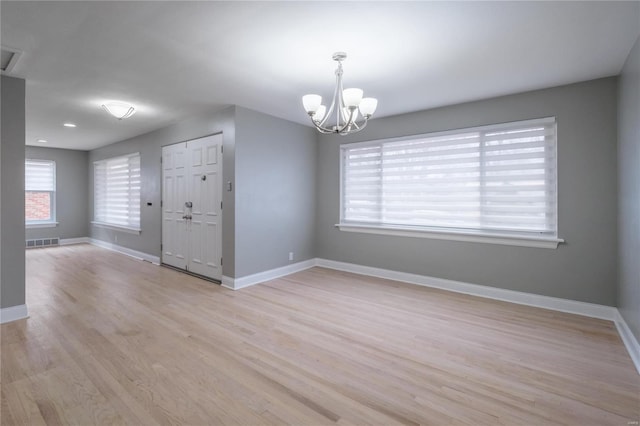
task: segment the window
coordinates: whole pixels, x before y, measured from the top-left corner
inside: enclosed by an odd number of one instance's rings
[[[557,219],[556,127],[554,118],[542,119],[502,124],[394,139],[341,145],[341,215],[340,228],[344,230],[367,232],[378,230],[402,230],[401,236],[425,231],[435,238],[443,238],[444,234],[500,237],[498,243],[515,244],[514,240],[554,241],[557,247]]]
[[[55,178],[56,174],[54,161],[42,160],[33,160],[27,159],[25,162],[25,222],[28,227],[47,226],[55,226],[55,195],[56,185]]]
[[[94,223],[97,225],[110,226],[125,230],[140,231],[140,194],[141,186],[140,163],[140,153],[127,155],[94,162]]]

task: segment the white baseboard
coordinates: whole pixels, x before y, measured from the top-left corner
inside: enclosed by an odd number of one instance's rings
[[[90,243],[90,238],[88,237],[80,237],[78,238],[60,239],[59,242],[60,245],[68,245],[75,244]]]
[[[234,278],[226,276],[223,275],[222,278],[221,282],[221,286],[232,290],[235,290],[234,285]]]
[[[315,262],[317,266],[399,281],[487,298],[575,314],[614,321],[617,310],[613,307],[571,300],[516,291],[426,276],[395,271],[318,258]]]
[[[222,277],[222,286],[234,290],[238,290],[250,286],[274,279],[297,272],[311,268],[316,266],[316,258],[285,266],[238,278],[233,278],[225,276]]]
[[[615,325],[628,352],[639,374],[640,374],[640,342],[636,338],[632,332],[628,325],[618,310],[616,311]]]
[[[100,240],[92,238],[91,237],[89,242],[93,245],[117,252],[123,254],[136,258],[136,259],[145,260],[158,265],[160,264],[160,258],[157,256],[149,255],[149,254],[138,251],[114,244]]]
[[[0,324],[4,324],[10,322],[22,319],[28,318],[28,313],[27,304],[19,305],[0,309]]]

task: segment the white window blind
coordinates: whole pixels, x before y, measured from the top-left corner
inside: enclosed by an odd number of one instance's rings
[[[24,181],[25,190],[30,191],[56,191],[56,162],[45,160],[26,160],[24,166]]]
[[[55,191],[55,162],[46,160],[33,160],[27,159],[25,162],[25,190],[30,191]]]
[[[342,145],[342,194],[341,223],[348,224],[434,228],[491,232],[501,231],[557,236],[557,221],[556,127],[554,118],[548,118],[397,139]]]
[[[140,230],[140,196],[141,186],[140,163],[140,153],[136,153],[128,155],[94,162],[94,222]]]

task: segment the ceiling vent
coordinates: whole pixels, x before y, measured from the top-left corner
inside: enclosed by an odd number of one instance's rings
[[[10,73],[15,66],[22,52],[16,49],[10,48],[5,46],[1,46],[0,65],[0,71],[3,73]]]

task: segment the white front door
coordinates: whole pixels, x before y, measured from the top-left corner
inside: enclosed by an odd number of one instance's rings
[[[187,254],[188,224],[186,218],[186,211],[185,202],[188,198],[187,191],[187,164],[186,159],[187,151],[186,144],[182,143],[162,148],[162,262],[180,269],[186,269],[188,255]]]
[[[221,279],[221,267],[220,263],[221,255],[221,202],[222,180],[219,173],[220,167],[220,149],[222,145],[222,138],[217,135],[189,142],[190,160],[189,177],[190,199],[192,206],[189,222],[190,235],[189,240],[190,245],[189,254],[188,270],[192,272],[212,278]]]
[[[163,263],[197,274],[218,280],[222,278],[221,257],[222,233],[221,234],[222,199],[222,135],[214,135],[184,143],[163,147],[163,213]]]

